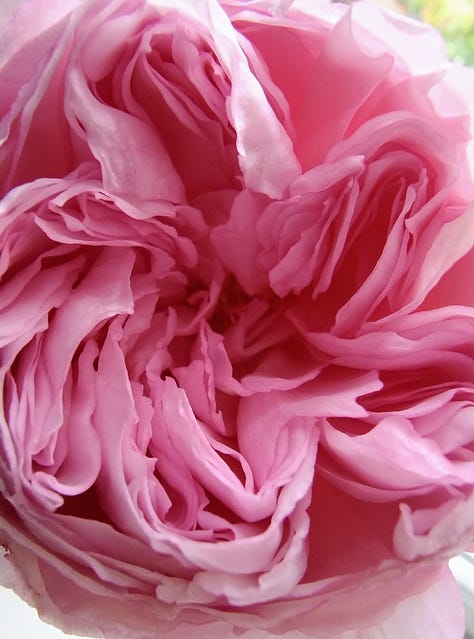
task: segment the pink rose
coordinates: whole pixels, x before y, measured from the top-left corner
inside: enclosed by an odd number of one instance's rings
[[[351,8],[321,0],[12,0],[0,8],[0,124],[3,138],[0,148],[0,369],[4,400],[0,428],[0,505],[1,581],[36,606],[42,616],[69,631],[117,639],[262,639],[277,636],[289,639],[462,639],[463,604],[446,562],[474,537],[474,290],[474,144],[466,97],[474,85],[473,72],[448,62],[439,36],[427,27],[360,2]]]

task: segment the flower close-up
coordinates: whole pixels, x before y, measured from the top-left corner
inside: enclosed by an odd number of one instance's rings
[[[0,581],[38,609],[41,617],[68,632],[117,639],[463,639],[463,603],[447,561],[474,542],[474,71],[449,60],[441,36],[429,27],[362,1],[349,5],[317,0],[10,0],[0,5],[0,449]]]

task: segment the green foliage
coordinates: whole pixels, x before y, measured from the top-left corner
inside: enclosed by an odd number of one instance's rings
[[[408,12],[433,25],[443,34],[447,44],[447,50],[453,59],[462,61],[466,64],[474,65],[474,0],[419,0],[404,0],[402,3]]]

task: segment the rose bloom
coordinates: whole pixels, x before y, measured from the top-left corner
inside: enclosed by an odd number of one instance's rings
[[[472,541],[474,530],[474,289],[474,192],[472,138],[466,95],[474,88],[473,73],[448,61],[439,35],[427,27],[361,2],[351,7],[319,0],[24,0],[1,5],[0,130],[0,382],[3,388],[0,427],[0,505],[1,581],[37,607],[41,616],[68,631],[116,639],[268,639],[462,639],[464,625],[461,599],[446,561]]]

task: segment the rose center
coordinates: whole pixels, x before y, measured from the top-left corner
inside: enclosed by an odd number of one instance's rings
[[[213,330],[218,333],[225,334],[226,330],[237,323],[243,310],[251,298],[241,287],[233,275],[229,275],[224,282],[216,305],[208,323]]]

